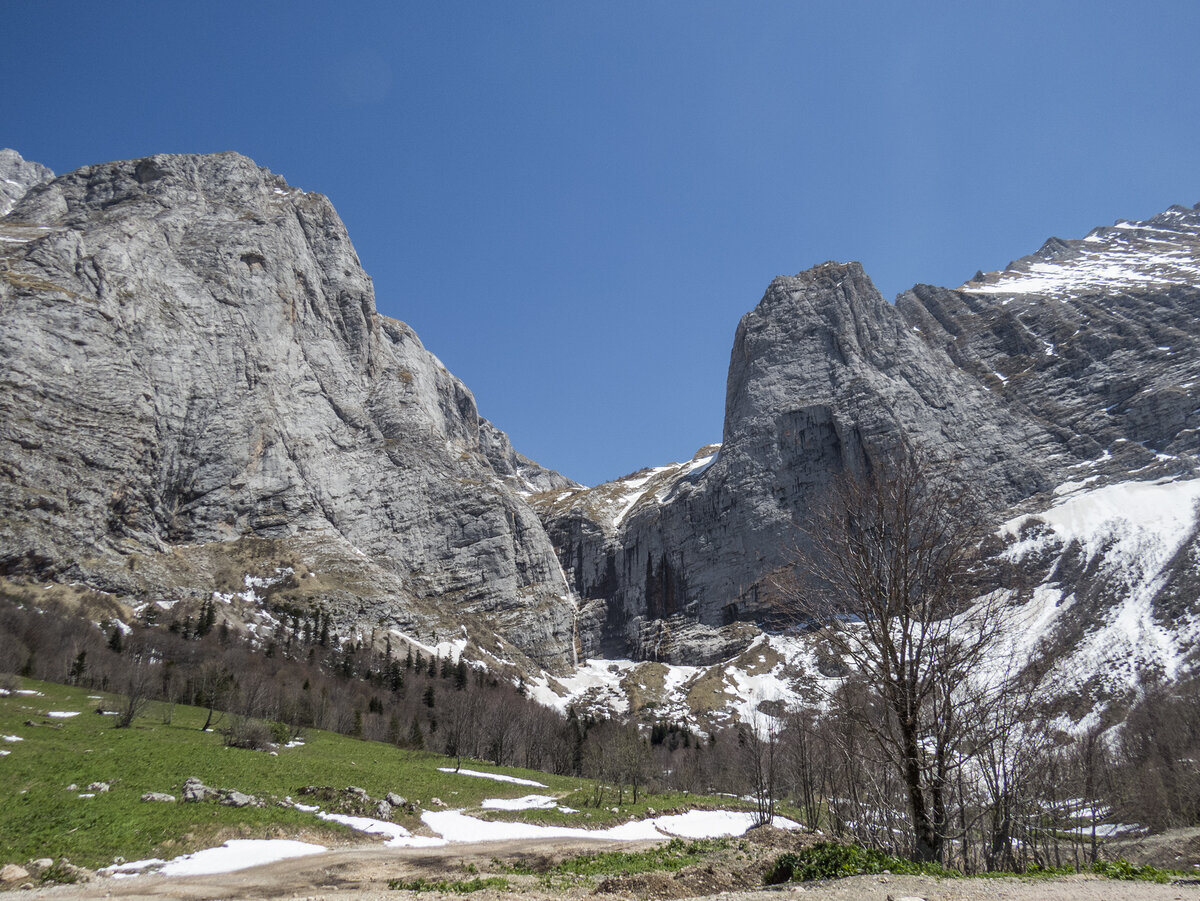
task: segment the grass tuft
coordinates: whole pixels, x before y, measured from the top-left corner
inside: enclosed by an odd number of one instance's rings
[[[464,894],[487,889],[495,889],[501,891],[509,891],[509,881],[502,877],[478,877],[468,880],[428,880],[421,878],[409,881],[397,879],[389,881],[388,886],[391,890],[416,892],[433,891],[444,893]]]

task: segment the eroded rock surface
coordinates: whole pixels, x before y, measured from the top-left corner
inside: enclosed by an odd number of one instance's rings
[[[259,578],[286,569],[304,576],[275,589],[291,605],[326,607],[342,634],[396,628],[428,640],[470,624],[554,669],[570,659],[574,613],[552,548],[534,513],[494,470],[487,453],[503,442],[478,414],[471,393],[428,352],[408,325],[377,314],[372,286],[331,203],[320,194],[306,193],[238,154],[163,156],[83,168],[26,190],[0,226],[0,358],[5,382],[0,401],[0,575],[74,581],[127,598],[198,597],[239,588],[244,573]]]

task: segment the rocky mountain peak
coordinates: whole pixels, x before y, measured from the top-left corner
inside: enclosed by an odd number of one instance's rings
[[[50,169],[38,163],[24,160],[17,151],[3,147],[0,151],[0,217],[7,215],[10,211],[32,186],[53,178],[54,174]]]

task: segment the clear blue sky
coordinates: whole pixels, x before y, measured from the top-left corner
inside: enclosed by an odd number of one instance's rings
[[[737,320],[756,304],[770,279],[830,259],[859,259],[888,298],[919,281],[950,286],[1036,249],[1047,236],[1078,237],[1092,227],[1200,201],[1200,79],[1195,75],[1200,3],[728,2],[316,2],[89,3],[43,1],[5,4],[0,142],[61,172],[86,164],[159,152],[241,151],[300,186],[332,197],[375,284],[380,311],[410,323],[524,453],[583,482],[593,483],[689,455],[720,435],[729,351]]]

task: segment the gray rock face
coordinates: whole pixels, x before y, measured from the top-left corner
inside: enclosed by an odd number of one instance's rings
[[[235,153],[208,156],[161,156],[83,168],[28,190],[0,225],[0,360],[5,380],[0,405],[0,575],[71,580],[124,597],[193,597],[239,588],[243,573],[263,577],[283,567],[304,572],[305,580],[282,590],[290,604],[327,607],[342,632],[397,629],[426,638],[467,624],[478,633],[496,633],[543,665],[558,669],[570,657],[574,612],[553,551],[534,513],[497,475],[488,457],[507,442],[478,416],[472,395],[421,344],[409,326],[377,314],[372,289],[337,214],[325,196],[303,192]]]
[[[555,471],[546,469],[515,450],[507,434],[485,419],[479,418],[479,441],[481,449],[493,469],[515,492],[524,497],[537,493],[547,491],[580,488],[579,484]]]
[[[32,186],[53,178],[54,174],[50,169],[38,163],[24,160],[15,150],[4,148],[0,150],[0,216],[6,215]]]
[[[712,464],[692,468],[644,503],[640,501],[618,525],[589,516],[583,497],[545,512],[546,523],[588,612],[600,602],[604,613],[589,620],[600,633],[595,645],[606,652],[628,651],[674,662],[696,660],[696,636],[684,639],[682,626],[690,621],[713,627],[769,616],[770,576],[790,561],[809,505],[820,496],[831,473],[845,466],[856,467],[901,445],[919,445],[935,460],[953,461],[978,475],[992,495],[1005,504],[1048,488],[1071,459],[1063,438],[1044,424],[1013,411],[1000,395],[954,363],[942,348],[931,344],[879,295],[858,264],[826,264],[795,277],[775,279],[758,307],[739,323],[730,363],[723,442]]]
[[[769,622],[771,575],[789,563],[809,506],[818,501],[830,475],[903,446],[915,447],[973,484],[999,522],[1007,511],[1049,506],[1052,488],[1084,474],[1108,482],[1191,472],[1200,446],[1200,347],[1200,212],[1176,207],[1146,223],[1121,223],[1077,241],[1051,240],[1039,253],[955,290],[918,286],[889,306],[857,264],[825,264],[793,277],[776,279],[736,331],[729,372],[723,442],[716,457],[642,472],[590,490],[547,492],[533,497],[582,604],[582,645],[587,652],[704,664],[731,647],[717,640],[722,626],[743,619]]]

